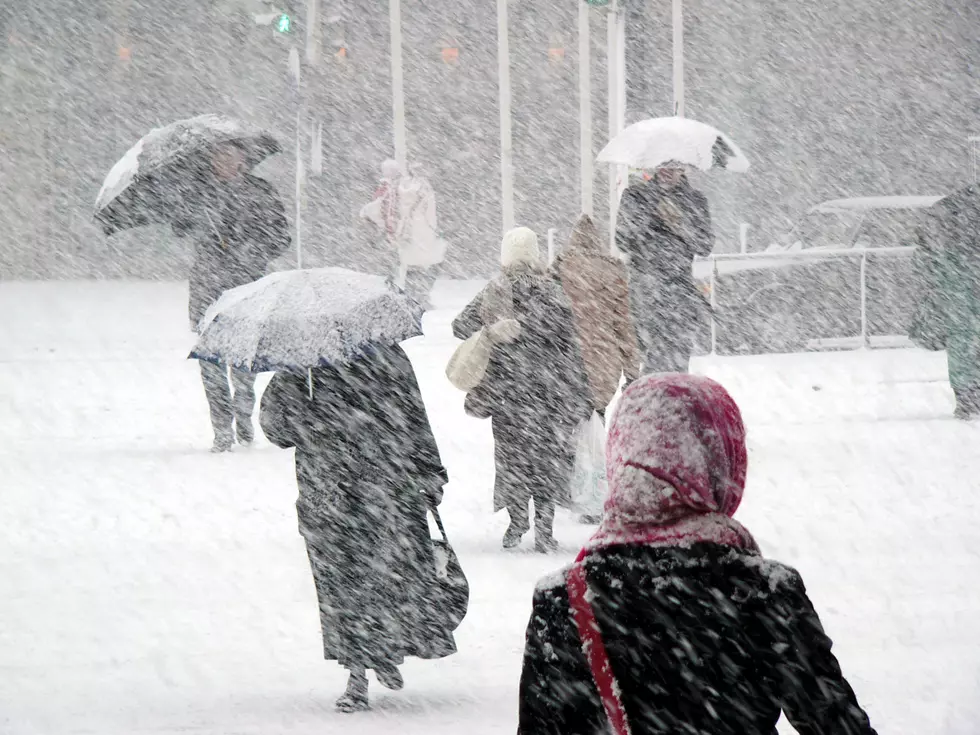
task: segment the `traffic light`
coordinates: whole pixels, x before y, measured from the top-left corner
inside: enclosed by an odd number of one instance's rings
[[[282,13],[275,19],[275,28],[279,33],[288,34],[292,32],[293,28],[293,18],[287,13]]]

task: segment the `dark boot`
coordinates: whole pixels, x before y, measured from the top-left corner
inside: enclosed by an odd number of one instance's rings
[[[513,549],[520,545],[522,537],[526,534],[529,529],[530,525],[528,504],[514,503],[508,504],[507,508],[510,519],[510,523],[506,532],[503,538],[502,544],[504,549]]]
[[[215,434],[214,442],[210,451],[215,454],[229,452],[232,450],[234,442],[230,431],[220,431]]]
[[[379,682],[388,689],[397,691],[404,687],[404,679],[398,667],[393,664],[376,665],[374,671]]]
[[[558,549],[558,543],[553,536],[553,527],[555,511],[555,505],[553,501],[539,501],[535,500],[535,550],[539,553],[552,553]]]
[[[365,711],[369,709],[368,692],[368,682],[364,668],[357,671],[351,671],[349,678],[346,692],[336,702],[336,708],[339,712],[350,713]]]

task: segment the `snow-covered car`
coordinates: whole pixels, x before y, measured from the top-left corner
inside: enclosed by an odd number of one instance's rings
[[[911,258],[926,210],[940,200],[940,196],[880,196],[826,201],[812,208],[790,233],[761,253],[713,256],[695,264],[695,277],[705,294],[714,294],[719,353],[795,352],[809,348],[845,347],[862,337],[862,281],[866,290],[866,335],[872,343],[899,343],[907,336],[913,309]],[[716,270],[712,287],[712,268]]]

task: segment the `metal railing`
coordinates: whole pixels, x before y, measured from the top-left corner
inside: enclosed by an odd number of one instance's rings
[[[741,261],[766,261],[775,263],[772,267],[784,267],[789,264],[845,258],[860,258],[860,316],[861,332],[854,339],[859,340],[859,348],[863,349],[870,346],[868,331],[867,306],[867,263],[869,255],[888,257],[910,257],[916,248],[912,246],[905,247],[851,248],[768,252],[712,254],[703,258],[696,258],[694,262],[711,262],[709,281],[711,310],[711,354],[716,354],[717,344],[717,321],[715,317],[717,306],[718,264],[722,262]]]

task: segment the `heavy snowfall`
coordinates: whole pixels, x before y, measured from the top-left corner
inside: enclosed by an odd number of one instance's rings
[[[727,734],[972,735],[980,723],[980,604],[976,478],[980,472],[980,106],[975,90],[980,5],[872,0],[789,5],[773,0],[550,0],[536,3],[327,0],[98,0],[85,5],[39,0],[28,7],[0,6],[0,469],[0,734],[23,735],[166,733]]]

